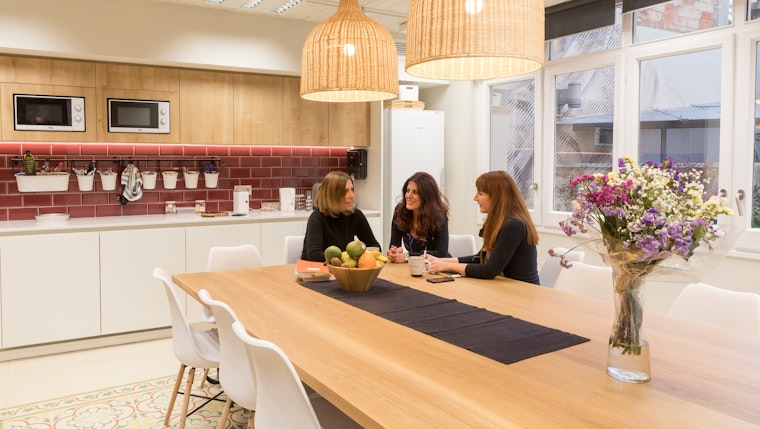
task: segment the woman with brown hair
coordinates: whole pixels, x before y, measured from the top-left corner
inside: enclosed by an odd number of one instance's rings
[[[313,212],[308,219],[301,259],[320,262],[325,260],[324,252],[327,247],[334,245],[345,251],[347,244],[357,238],[368,247],[380,247],[364,214],[355,205],[354,181],[347,173],[340,171],[334,171],[327,174],[321,183],[319,192],[314,203],[318,209]]]
[[[504,171],[493,171],[482,174],[476,181],[477,192],[474,197],[480,208],[480,213],[486,213],[487,217],[480,233],[483,239],[483,246],[478,254],[458,258],[438,258],[428,255],[429,271],[434,272],[448,271],[475,278],[491,279],[500,274],[506,277],[539,285],[537,265],[537,254],[538,234],[528,211],[527,206],[511,176]]]
[[[403,263],[407,259],[401,246],[403,244],[409,255],[416,256],[424,253],[439,257],[450,257],[448,250],[448,205],[446,199],[441,193],[434,178],[430,174],[423,172],[417,172],[406,180],[402,188],[403,199],[395,206],[391,227],[390,247],[387,254],[390,261],[396,263]]]

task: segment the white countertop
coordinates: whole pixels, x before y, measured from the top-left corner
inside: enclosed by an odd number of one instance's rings
[[[178,208],[178,214],[167,214],[74,218],[64,221],[40,222],[35,220],[5,221],[0,221],[0,237],[5,236],[27,234],[58,233],[101,230],[111,230],[195,226],[214,224],[226,224],[295,221],[306,221],[312,211],[297,211],[293,213],[283,213],[279,211],[273,211],[251,210],[248,215],[234,216],[230,213],[228,216],[210,217],[203,217],[192,208]],[[380,217],[380,212],[376,210],[361,210],[368,217]]]

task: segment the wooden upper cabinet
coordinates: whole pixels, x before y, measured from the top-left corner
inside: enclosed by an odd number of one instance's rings
[[[358,103],[329,103],[329,141],[330,146],[340,146],[344,147],[353,146],[370,146],[370,134],[371,102],[360,102]]]
[[[329,142],[328,127],[329,105],[325,103],[305,100],[300,97],[300,78],[285,77],[284,82],[283,110],[284,118],[285,139],[283,144],[293,146],[327,146]]]
[[[234,79],[234,145],[283,145],[285,141],[283,121],[283,77],[248,74],[235,74]]]
[[[124,89],[148,91],[179,92],[179,69],[175,68],[105,63],[98,63],[96,69],[96,88]]]
[[[73,87],[95,87],[95,62],[81,61],[24,57],[0,55],[0,82],[66,86]]]
[[[180,142],[184,144],[212,144],[229,145],[233,144],[233,87],[233,73],[224,72],[186,70],[180,70],[180,109],[179,113],[180,129]]]

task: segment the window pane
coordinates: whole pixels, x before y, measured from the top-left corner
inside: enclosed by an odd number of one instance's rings
[[[752,228],[760,228],[760,43],[756,45],[756,71],[755,94],[754,136],[753,166],[752,195],[752,203],[751,224]]]
[[[490,170],[505,170],[514,178],[529,208],[534,209],[534,194],[532,188],[534,181],[534,140],[535,84],[534,80],[529,80],[492,86],[490,91],[491,97],[490,135],[491,139]]]
[[[549,56],[549,60],[554,60],[576,56],[621,47],[622,41],[622,31],[621,18],[622,4],[617,4],[615,10],[615,21],[614,25],[564,37],[551,40],[549,44],[550,51]]]
[[[615,84],[614,66],[600,68],[560,75],[555,78],[555,85],[557,89],[557,102],[555,120],[555,166],[553,190],[553,209],[559,211],[572,211],[571,202],[575,196],[575,192],[570,186],[570,180],[583,174],[606,173],[612,168],[612,140]]]
[[[633,19],[634,32],[633,37],[634,43],[646,42],[728,25],[733,22],[732,0],[674,0],[634,12]]]
[[[747,14],[746,18],[748,21],[755,20],[760,18],[760,0],[750,0],[748,3]]]
[[[706,195],[716,195],[718,186],[721,78],[721,49],[711,50],[642,61],[640,67],[639,162],[653,161],[660,162],[667,157],[673,159],[675,163],[700,169],[711,182],[705,189]]]

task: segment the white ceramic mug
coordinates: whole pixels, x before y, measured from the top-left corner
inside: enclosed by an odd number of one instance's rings
[[[426,259],[422,256],[410,256],[408,259],[409,270],[411,275],[417,277],[422,276],[426,269]]]

